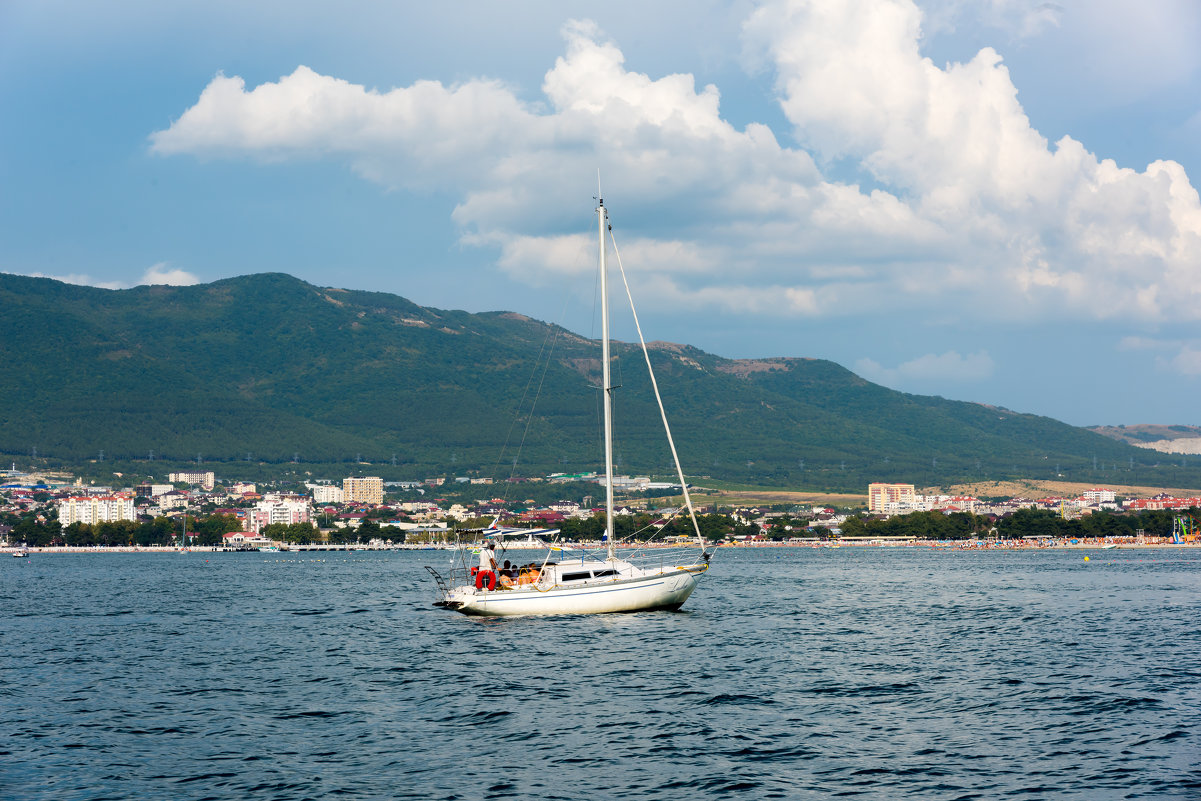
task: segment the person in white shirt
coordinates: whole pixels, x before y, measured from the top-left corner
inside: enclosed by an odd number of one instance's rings
[[[479,566],[476,576],[475,585],[476,589],[482,589],[487,583],[487,590],[495,589],[497,581],[495,550],[496,545],[495,541],[489,541],[486,546],[481,547]]]

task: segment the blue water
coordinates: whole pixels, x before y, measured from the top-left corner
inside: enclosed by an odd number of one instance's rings
[[[684,611],[579,618],[473,619],[432,607],[433,589],[421,565],[449,562],[449,553],[54,555],[0,561],[0,796],[6,799],[503,799],[914,798],[1201,798],[1201,553],[1177,551],[1097,552],[981,553],[848,549],[722,550]]]

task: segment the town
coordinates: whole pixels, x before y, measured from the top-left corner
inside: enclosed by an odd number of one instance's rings
[[[164,482],[143,481],[131,486],[96,486],[64,472],[25,473],[13,467],[0,472],[0,547],[68,550],[106,548],[199,548],[236,551],[295,549],[383,549],[451,547],[457,531],[479,529],[499,520],[512,525],[560,529],[567,540],[599,540],[604,511],[588,502],[561,500],[544,504],[494,498],[454,502],[444,497],[454,485],[492,485],[491,479],[461,477],[389,482],[374,476],[348,476],[340,482],[312,481],[294,485],[263,486],[236,480],[220,483],[212,470],[171,471]],[[1073,497],[982,499],[962,495],[920,495],[911,484],[872,483],[861,506],[708,504],[701,508],[702,533],[707,539],[736,546],[826,544],[887,544],[953,540],[1009,545],[1061,540],[1067,543],[1190,544],[1196,542],[1193,519],[1201,505],[1201,498],[1164,495],[1121,499],[1112,489],[1094,488]],[[626,498],[614,511],[619,531],[652,531],[670,542],[693,533],[667,495],[680,487],[642,477],[614,476],[614,489]],[[557,473],[539,478],[510,479],[502,484],[599,484],[601,493],[606,479],[593,473]],[[1040,524],[1030,531],[1031,514],[1039,514]],[[1027,523],[1015,533],[1014,522]]]

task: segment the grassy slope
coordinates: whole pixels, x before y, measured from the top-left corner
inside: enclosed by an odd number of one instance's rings
[[[0,375],[0,452],[27,453],[31,447],[70,458],[155,452],[160,456],[286,460],[296,453],[306,461],[388,460],[393,453],[416,474],[435,470],[495,472],[498,461],[509,463],[524,432],[521,461],[529,470],[586,469],[600,462],[597,391],[599,361],[592,342],[513,313],[472,314],[423,308],[394,295],[318,288],[282,274],[263,274],[189,287],[142,287],[117,292],[0,274],[4,370]],[[833,363],[799,358],[739,363],[683,346],[660,345],[652,355],[682,456],[690,472],[741,482],[859,489],[871,480],[901,480],[929,486],[970,478],[995,478],[1091,468],[1093,456],[1109,464],[1154,459],[1128,445],[1052,420],[976,404],[903,394],[872,384]],[[622,387],[616,392],[617,454],[625,471],[662,472],[669,459],[638,352],[618,344]],[[1187,470],[1174,481],[1156,481],[1186,485],[1197,479]],[[532,396],[540,386],[534,418],[526,422]],[[540,351],[551,357],[535,368]]]

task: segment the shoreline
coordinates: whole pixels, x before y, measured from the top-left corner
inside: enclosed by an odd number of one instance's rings
[[[934,551],[1090,551],[1201,550],[1201,542],[1185,543],[1164,542],[1078,543],[1051,541],[1040,543],[991,542],[978,541],[941,541],[801,542],[725,543],[717,547],[724,549],[831,549],[854,548],[871,549],[892,548],[922,549]],[[264,551],[256,549],[236,549],[217,546],[190,546],[185,551],[169,546],[50,546],[25,548],[18,546],[0,546],[0,557],[11,557],[18,553],[45,555],[50,554],[164,554],[187,553],[274,554],[300,552],[420,551],[452,549],[454,547],[406,546],[304,546]]]

